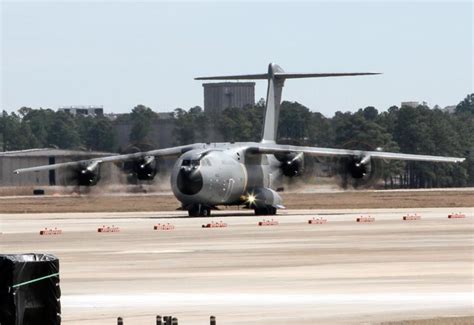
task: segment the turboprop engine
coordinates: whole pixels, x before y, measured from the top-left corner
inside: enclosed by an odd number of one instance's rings
[[[304,169],[304,158],[303,153],[290,153],[286,154],[275,154],[276,159],[282,163],[280,167],[284,176],[291,177],[299,176],[303,173]]]
[[[68,185],[72,184],[80,186],[93,186],[97,184],[100,179],[100,161],[94,161],[90,163],[78,165],[72,169],[69,173],[69,177],[67,177],[67,181]]]
[[[158,165],[156,160],[154,156],[148,156],[141,158],[133,162],[133,170],[136,175],[137,179],[142,180],[153,180],[158,171]]]
[[[341,185],[344,189],[350,186],[356,188],[365,187],[369,187],[373,185],[379,178],[381,173],[381,161],[374,160],[368,156],[362,156],[360,157],[350,157],[341,159],[340,164],[340,168],[339,172],[341,180]]]
[[[159,170],[158,163],[157,159],[153,156],[143,156],[145,157],[138,158],[124,162],[122,168],[128,176],[128,182],[134,184],[135,184],[137,180],[144,181],[150,181],[154,179]]]

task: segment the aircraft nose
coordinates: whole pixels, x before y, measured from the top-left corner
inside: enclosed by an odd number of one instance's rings
[[[203,178],[200,170],[195,168],[181,167],[177,176],[177,186],[180,192],[187,195],[194,195],[198,193],[202,189],[203,185]]]

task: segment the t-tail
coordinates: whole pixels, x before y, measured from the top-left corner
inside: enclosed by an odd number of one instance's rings
[[[195,78],[195,80],[254,80],[267,79],[268,83],[266,101],[264,126],[263,130],[262,143],[275,143],[277,136],[277,132],[280,109],[282,90],[286,79],[309,78],[334,77],[347,76],[374,75],[380,74],[381,73],[367,72],[345,73],[286,73],[281,67],[276,64],[270,63],[268,67],[268,72],[263,74],[234,75],[224,76],[202,77]]]

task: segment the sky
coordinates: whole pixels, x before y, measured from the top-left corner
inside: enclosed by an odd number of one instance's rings
[[[293,1],[233,2],[94,1],[0,1],[1,34],[0,109],[12,112],[23,106],[50,108],[75,105],[103,105],[106,112],[125,113],[141,103],[158,112],[203,105],[202,82],[193,80],[194,77],[211,75],[265,73],[270,62],[278,63],[286,72],[383,72],[378,76],[287,80],[283,92],[283,100],[297,101],[315,111],[331,116],[337,111],[354,111],[365,106],[374,106],[382,111],[403,101],[426,101],[429,105],[454,106],[473,91],[473,2],[434,2],[418,1],[385,2]],[[266,81],[257,81],[256,100],[266,96]]]

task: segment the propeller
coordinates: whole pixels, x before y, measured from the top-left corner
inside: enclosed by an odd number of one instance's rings
[[[354,156],[339,158],[336,163],[336,177],[338,185],[344,189],[353,188],[368,188],[373,187],[382,176],[383,174],[383,162],[379,159],[374,159],[364,153],[364,151],[382,151],[380,147],[375,148],[369,145],[355,141],[351,141],[342,146],[345,148],[363,150],[359,156]]]
[[[302,152],[299,153],[294,152],[290,153],[275,154],[276,159],[281,163],[280,167],[282,171],[283,175],[291,178],[293,177],[300,176],[304,171],[304,156]]]
[[[66,185],[72,185],[77,187],[82,186],[90,187],[96,185],[100,179],[100,161],[92,161],[85,164],[79,164],[73,167],[67,169],[65,180],[66,180]]]
[[[155,156],[146,156],[140,158],[127,161],[123,162],[122,168],[127,175],[127,180],[129,184],[137,184],[137,180],[144,181],[150,181],[154,179],[159,170],[158,166],[158,162]],[[126,154],[135,153],[149,150],[149,147],[146,145],[141,145],[141,147],[135,146],[130,146],[123,152]]]

